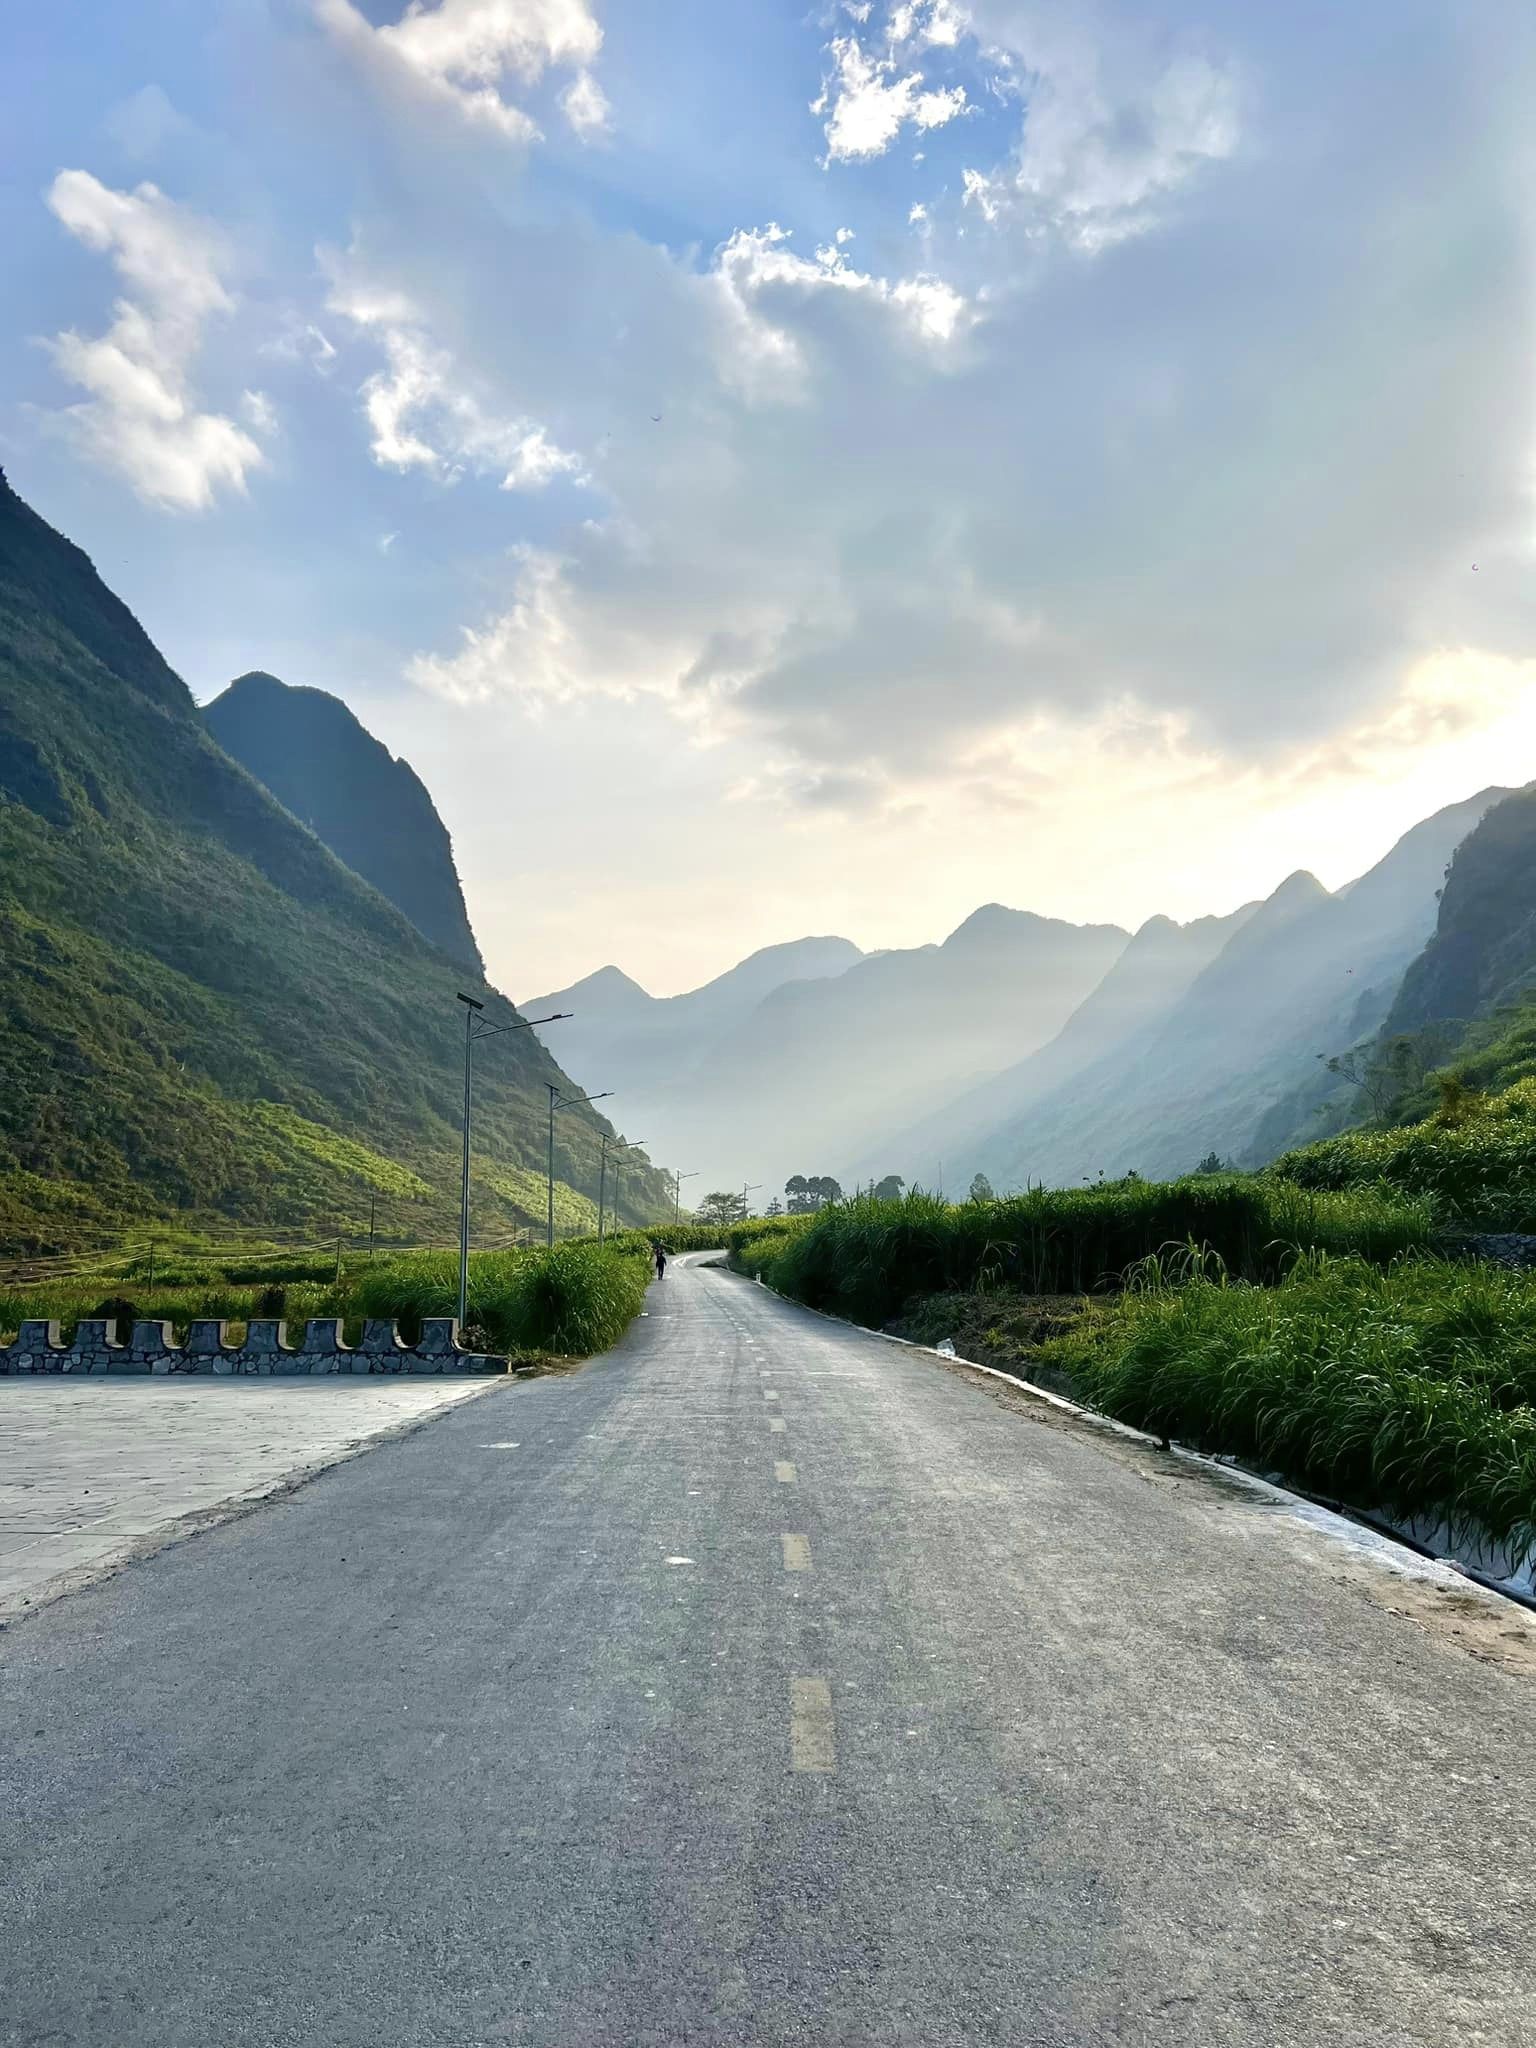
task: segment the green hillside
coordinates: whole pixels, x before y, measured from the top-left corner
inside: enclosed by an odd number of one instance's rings
[[[1536,1075],[1536,784],[1501,802],[1458,850],[1448,870],[1435,935],[1407,972],[1382,1032],[1376,1058],[1381,1065],[1395,1061],[1404,1074],[1404,1087],[1393,1108],[1398,1116],[1423,1111],[1431,1105],[1435,1070],[1445,1072],[1461,1091],[1495,1092]]]
[[[1494,1096],[1536,1075],[1536,784],[1503,797],[1456,849],[1447,867],[1434,932],[1407,969],[1378,1027],[1315,1080],[1313,1092],[1325,1106],[1308,1131],[1298,1118],[1298,1135],[1327,1137],[1352,1125],[1394,1126],[1424,1121],[1448,1102],[1459,1116],[1467,1097]]]
[[[1536,984],[1536,789],[1535,785],[1504,798],[1459,846],[1447,871],[1435,933],[1406,974],[1385,1026],[1386,1034],[1413,1032],[1452,1021],[1465,1024],[1489,1020],[1503,1004],[1527,1000]]]
[[[445,1241],[455,1226],[462,1024],[454,995],[467,976],[214,744],[182,683],[82,554],[29,509],[0,477],[0,1249],[68,1248],[149,1219],[199,1228],[328,1233],[365,1228],[373,1201],[382,1232]],[[503,1232],[539,1209],[546,1081],[564,1077],[530,1031],[486,1044],[478,1053],[476,1226]],[[574,1191],[595,1195],[598,1119],[590,1110],[563,1115],[558,1170]],[[661,1175],[635,1167],[627,1173],[625,1209],[639,1221],[667,1204]],[[491,1024],[515,1021],[505,1000],[474,981]],[[579,1221],[587,1205],[573,1196],[565,1211]]]

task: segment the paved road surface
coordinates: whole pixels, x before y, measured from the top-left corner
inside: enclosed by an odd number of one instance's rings
[[[640,2044],[1013,2044],[1393,2047],[1533,2042],[1536,1685],[1402,1615],[1320,1538],[1167,1462],[1014,1408],[930,1360],[816,1319],[727,1274],[679,1266],[620,1350],[577,1375],[498,1389],[249,1516],[150,1558],[0,1634],[0,2042],[122,2048],[640,2048]]]

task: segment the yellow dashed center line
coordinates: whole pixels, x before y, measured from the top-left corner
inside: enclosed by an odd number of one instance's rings
[[[783,1567],[787,1572],[809,1572],[812,1568],[811,1550],[808,1537],[802,1534],[783,1534],[781,1538]]]
[[[829,1684],[823,1677],[803,1676],[790,1678],[790,1753],[792,1771],[806,1773],[829,1774],[835,1771],[835,1725]]]

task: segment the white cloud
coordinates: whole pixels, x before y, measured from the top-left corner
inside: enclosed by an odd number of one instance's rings
[[[704,280],[706,333],[719,337],[713,368],[723,385],[751,403],[806,403],[816,396],[818,363],[827,362],[820,338],[835,305],[866,307],[875,331],[870,338],[877,350],[928,353],[936,360],[948,353],[975,321],[975,307],[943,280],[928,275],[893,280],[854,268],[839,245],[821,245],[809,259],[794,251],[788,231],[771,222],[763,229],[739,230],[723,244]],[[864,333],[864,316],[852,314],[852,332]]]
[[[827,161],[864,161],[884,154],[908,126],[921,130],[942,126],[989,99],[1020,107],[1016,147],[1003,162],[963,170],[964,201],[990,225],[1014,218],[1033,236],[1044,230],[1091,252],[1150,227],[1164,204],[1201,169],[1235,154],[1241,134],[1241,89],[1236,66],[1192,46],[1160,51],[1103,17],[1088,24],[1020,0],[973,0],[963,9],[945,0],[897,0],[878,37],[836,36],[829,46],[834,68],[812,110],[826,115]],[[916,61],[935,48],[974,71],[971,96],[960,83],[931,87]]]
[[[561,107],[572,129],[583,138],[607,132],[611,126],[611,109],[604,93],[591,73],[583,70],[561,96]]]
[[[168,143],[205,139],[205,131],[177,110],[160,84],[150,82],[111,108],[104,124],[107,135],[134,164],[143,163],[162,152]]]
[[[308,363],[320,376],[328,375],[337,355],[337,348],[314,322],[296,311],[289,311],[278,334],[261,344],[259,353],[266,357],[287,363]]]
[[[376,333],[386,362],[360,389],[377,464],[403,471],[421,467],[445,482],[455,483],[466,471],[481,475],[499,473],[504,490],[538,490],[562,474],[580,476],[581,458],[557,445],[538,422],[489,407],[446,350],[433,344],[414,305],[400,293],[377,293],[348,281],[332,258],[338,278],[328,303],[331,310]]]
[[[246,389],[241,394],[240,411],[249,426],[258,434],[269,435],[276,431],[277,415],[272,401],[266,393],[255,389]]]
[[[48,193],[48,205],[66,229],[87,247],[109,256],[126,288],[107,331],[93,338],[66,329],[47,344],[59,373],[89,395],[57,416],[90,459],[125,476],[146,501],[187,509],[205,508],[221,487],[243,489],[249,472],[263,463],[262,450],[253,436],[224,414],[202,410],[191,376],[209,319],[233,312],[235,303],[223,280],[224,251],[211,224],[172,202],[151,183],[126,193],[111,189],[81,169],[59,173]],[[271,410],[263,399],[247,419],[259,432],[271,429]]]
[[[1053,25],[1045,35],[1004,9],[997,28],[1001,49],[1015,68],[1015,83],[1024,103],[1019,144],[1010,160],[989,170],[964,171],[965,200],[989,223],[1016,218],[1031,233],[1045,228],[1091,253],[1152,226],[1166,202],[1204,168],[1233,156],[1241,141],[1241,85],[1236,65],[1189,49],[1160,59],[1110,41],[1095,41]]]
[[[940,47],[955,47],[970,30],[969,14],[944,0],[904,0],[891,11],[887,33],[892,45],[912,42]]]
[[[834,38],[829,47],[835,69],[811,111],[827,114],[825,129],[828,161],[858,161],[880,156],[890,147],[906,124],[923,131],[944,125],[966,111],[967,97],[961,85],[927,90],[922,72],[902,70],[894,58],[870,55],[854,36]]]
[[[793,801],[1015,816],[1048,771],[1067,811],[1101,764],[1117,788],[1135,771],[1162,792],[1254,775],[1266,801],[1338,734],[1386,750],[1395,692],[1428,649],[1468,646],[1514,662],[1531,650],[1529,363],[1535,350],[1518,66],[1495,93],[1481,53],[1464,73],[1403,48],[1384,82],[1376,43],[1320,67],[1316,47],[1194,51],[1175,35],[1040,39],[1028,0],[999,0],[976,45],[1014,51],[1020,110],[1014,155],[980,173],[965,233],[924,193],[920,276],[889,275],[837,239],[833,212],[815,252],[772,225],[740,229],[703,260],[610,228],[575,205],[456,212],[453,237],[385,216],[364,225],[337,289],[381,349],[368,397],[380,460],[503,479],[533,421],[559,449],[579,449],[591,486],[487,537],[469,632],[420,640],[412,675],[427,690],[516,710],[569,706],[566,727],[676,718],[692,741],[766,764]],[[867,181],[859,248],[889,248],[913,195]],[[1488,109],[1474,129],[1434,126],[1447,81]]]
[[[411,0],[401,19],[375,28],[351,0],[313,0],[317,15],[333,35],[388,86],[409,91],[511,141],[530,142],[540,133],[537,121],[509,93],[536,88],[550,69],[576,68],[560,103],[573,129],[583,136],[607,127],[608,105],[589,68],[600,52],[603,32],[585,0]]]

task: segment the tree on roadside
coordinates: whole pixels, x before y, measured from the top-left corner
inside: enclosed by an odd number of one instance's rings
[[[994,1201],[996,1197],[993,1187],[988,1177],[982,1172],[978,1172],[973,1178],[969,1191],[969,1200],[977,1203]]]
[[[705,1196],[696,1213],[696,1220],[702,1224],[725,1225],[743,1221],[747,1214],[747,1204],[741,1194],[730,1191],[720,1190],[711,1192]]]
[[[805,1176],[797,1173],[787,1180],[784,1191],[787,1199],[789,1213],[794,1214],[804,1213],[813,1206],[808,1198],[808,1185]]]
[[[771,1198],[764,1210],[765,1217],[772,1218],[780,1217],[785,1213],[783,1204],[776,1196]]]
[[[1197,1176],[1208,1176],[1224,1173],[1227,1169],[1218,1153],[1213,1149],[1199,1162],[1194,1171]]]
[[[885,1177],[876,1184],[872,1191],[875,1199],[883,1201],[892,1201],[900,1199],[905,1187],[904,1179],[900,1176],[892,1174]]]

